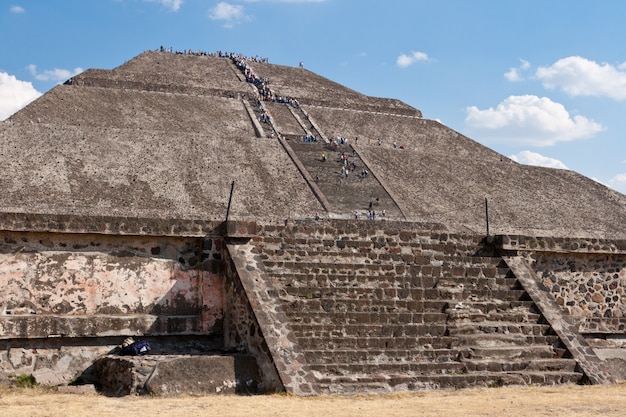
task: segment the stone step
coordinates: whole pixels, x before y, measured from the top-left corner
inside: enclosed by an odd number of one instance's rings
[[[472,278],[474,277],[499,278],[512,280],[516,278],[508,268],[502,268],[476,260],[467,261],[462,257],[433,257],[420,254],[420,249],[410,244],[401,244],[388,247],[380,246],[375,242],[367,241],[344,240],[335,242],[319,241],[318,246],[311,248],[311,243],[298,247],[297,245],[275,244],[262,248],[267,269],[279,266],[292,267],[294,263],[309,263],[323,266],[334,265],[340,263],[375,264],[391,263],[398,264],[408,264],[425,273],[435,272],[439,275],[446,277]],[[339,246],[339,250],[330,250],[326,245],[335,244]]]
[[[481,301],[497,299],[497,300],[516,301],[520,301],[529,300],[529,299],[525,291],[520,289],[501,289],[479,288],[457,287],[437,287],[437,289],[441,298],[460,301]]]
[[[409,248],[410,252],[420,255],[422,259],[429,259],[437,260],[440,265],[450,264],[471,266],[476,265],[493,267],[504,270],[507,266],[500,257],[478,256],[473,255],[477,249],[476,244],[461,239],[452,245],[441,242],[440,237],[436,232],[433,236],[431,231],[397,230],[381,228],[380,223],[372,227],[352,232],[345,230],[335,233],[322,227],[311,227],[307,226],[278,230],[276,234],[266,233],[255,240],[261,250],[268,255],[273,256],[275,251],[295,251],[306,254],[314,251],[335,254],[340,256],[345,248],[352,248],[361,246],[376,249]],[[374,200],[373,208],[380,211]]]
[[[477,312],[461,312],[455,311],[453,314],[448,308],[448,324],[463,323],[479,323],[487,321],[522,323],[529,323],[542,324],[541,319],[542,321],[541,315],[513,309],[508,311],[491,311],[487,313]]]
[[[265,102],[264,105],[269,111],[274,118],[274,125],[278,132],[291,142],[298,141],[302,142],[304,135],[311,132],[306,130],[302,125],[306,120],[297,107],[283,103]],[[293,116],[297,114],[297,118]]]
[[[370,362],[355,362],[327,363],[308,364],[312,370],[320,375],[349,376],[357,374],[392,374],[419,375],[450,374],[467,372],[466,367],[463,363],[454,361],[430,361],[426,362],[412,361]]]
[[[533,323],[496,321],[486,320],[479,322],[469,322],[449,323],[447,326],[449,336],[457,336],[463,334],[514,334],[537,335],[555,335],[550,325]]]
[[[395,375],[369,375],[333,376],[317,377],[321,393],[332,394],[353,394],[365,392],[378,393],[397,391],[445,389],[458,389],[481,386],[490,387],[496,387],[514,385],[551,385],[578,384],[582,378],[582,374],[577,372],[537,372],[524,371],[520,372],[473,372],[466,374],[429,375],[419,376]]]
[[[309,257],[316,259],[327,257],[335,257],[344,258],[355,253],[366,257],[370,254],[382,255],[387,254],[392,255],[400,253],[415,255],[416,265],[437,265],[445,270],[458,267],[487,269],[506,274],[511,272],[499,257],[483,257],[466,254],[476,251],[476,247],[461,244],[447,245],[440,242],[433,243],[431,238],[414,232],[401,231],[399,236],[393,236],[388,232],[383,235],[373,229],[376,235],[363,231],[357,233],[340,235],[328,234],[322,229],[316,230],[307,230],[302,233],[293,233],[288,236],[275,236],[269,235],[259,236],[256,240],[258,249],[270,258],[277,256],[282,258]],[[366,249],[371,250],[362,252],[355,249]],[[407,235],[413,234],[412,238]]]
[[[413,325],[426,324],[430,325],[436,323],[445,324],[447,319],[447,314],[434,312],[415,312],[408,311],[404,312],[333,312],[329,313],[323,312],[309,312],[305,313],[301,312],[290,316],[292,327],[293,329],[317,326],[325,326],[332,325],[336,326],[349,325],[395,325],[408,324]]]
[[[414,258],[408,248],[404,253],[398,249],[394,251],[399,253],[385,255],[381,253],[370,252],[356,249],[343,251],[345,252],[330,253],[319,250],[307,252],[301,250],[295,251],[285,250],[279,251],[273,256],[263,255],[263,264],[267,271],[280,270],[294,271],[307,267],[314,271],[334,271],[344,267],[352,268],[359,267],[395,267],[404,266],[414,275],[432,275],[445,278],[464,280],[470,280],[474,278],[497,278],[511,282],[515,282],[516,278],[509,270],[501,270],[495,267],[487,266],[471,266],[454,264],[453,261],[446,262],[418,256]],[[333,273],[346,273],[342,270]]]
[[[480,372],[517,372],[522,371],[541,372],[568,372],[572,373],[576,371],[577,364],[574,359],[534,359],[510,360],[494,359],[451,361],[440,360],[435,361],[411,360],[383,356],[375,358],[368,358],[364,360],[357,359],[328,361],[309,362],[311,370],[327,375],[384,374],[429,375]]]
[[[469,355],[470,351],[461,349],[433,348],[431,343],[433,342],[432,338],[420,337],[418,341],[422,343],[422,347],[418,345],[417,340],[409,341],[404,341],[408,343],[395,343],[395,346],[374,347],[370,345],[367,349],[345,348],[337,348],[330,350],[318,350],[312,349],[302,350],[309,364],[344,363],[359,363],[363,362],[382,363],[409,362],[459,362],[459,358]],[[436,340],[435,343],[442,343],[444,340]]]
[[[454,288],[477,289],[502,290],[512,290],[517,289],[517,280],[513,278],[495,277],[473,277],[451,276],[445,276],[438,279],[436,285],[437,288]]]
[[[426,312],[447,313],[449,323],[462,323],[492,321],[502,321],[520,323],[543,323],[540,314],[534,312],[534,304],[530,301],[497,302],[460,303],[453,300],[437,299],[398,299],[392,298],[378,299],[373,294],[363,293],[351,293],[352,297],[321,297],[321,293],[303,291],[297,296],[281,296],[285,310],[289,314],[314,313],[330,313],[364,312],[375,313]]]
[[[477,358],[481,359],[496,358],[516,359],[521,358],[553,358],[559,353],[551,346],[559,339],[555,336],[530,336],[513,338],[506,337],[483,339],[442,336],[439,329],[433,327],[426,329],[420,329],[423,333],[413,337],[404,337],[382,336],[371,328],[369,332],[363,328],[359,334],[356,329],[348,334],[343,329],[335,331],[331,330],[314,333],[304,332],[296,335],[301,348],[307,350],[329,350],[331,355],[333,350],[342,349],[427,349],[451,349],[455,352],[437,352],[445,356],[455,355],[459,354],[467,358]]]
[[[502,359],[511,360],[534,359],[549,359],[554,358],[557,354],[549,343],[541,344],[539,339],[534,343],[530,340],[517,340],[511,339],[505,340],[501,339],[499,340],[492,339],[482,341],[480,345],[469,341],[464,341],[458,340],[451,342],[451,348],[457,348],[463,352],[464,358],[471,359]]]
[[[324,288],[316,287],[302,287],[284,286],[284,294],[300,298],[344,299],[368,299],[385,300],[408,299],[414,300],[429,299],[439,299],[439,292],[435,290],[425,290],[421,288],[404,288],[400,289],[394,288],[365,288],[357,286],[343,287],[328,287]]]
[[[325,274],[294,274],[287,276],[272,276],[279,279],[282,284],[294,287],[304,287],[317,288],[358,287],[366,289],[387,288],[409,289],[410,288],[423,289],[422,280],[413,278],[406,275],[385,276],[375,275],[347,275]]]
[[[415,337],[425,335],[443,335],[445,332],[445,321],[440,320],[427,323],[407,323],[385,324],[345,324],[341,323],[323,324],[306,324],[292,323],[291,327],[297,337],[302,338],[310,337],[317,338],[329,338],[348,337],[367,338],[371,337],[376,338],[407,338],[414,340]]]
[[[414,277],[408,274],[400,273],[396,267],[396,275],[392,276],[373,274],[337,274],[329,273],[307,274],[300,273],[284,274],[268,274],[271,276],[280,279],[282,283],[293,286],[327,287],[346,286],[353,286],[357,285],[366,288],[377,288],[384,284],[389,287],[400,288],[424,288],[433,287],[433,285],[428,286],[424,286],[420,277]]]
[[[377,288],[383,285],[394,288],[464,288],[470,290],[478,289],[483,290],[517,291],[522,289],[517,287],[516,280],[505,278],[469,278],[465,279],[456,277],[440,278],[412,275],[404,270],[400,270],[397,265],[395,269],[396,274],[392,276],[375,274],[361,274],[353,273],[347,274],[325,273],[309,273],[293,272],[289,274],[279,274],[269,273],[269,275],[278,279],[285,285],[297,287],[319,287],[358,286],[366,288]]]
[[[448,289],[428,288],[366,288],[358,286],[316,287],[308,286],[304,287],[285,285],[282,292],[283,298],[291,297],[313,299],[317,298],[342,299],[374,299],[383,300],[390,299],[435,300],[439,299],[449,301],[455,308],[459,302],[478,307],[489,308],[491,303],[496,309],[508,308],[506,306],[532,305],[532,301],[526,300],[525,292],[520,290],[500,291],[477,290],[471,291],[452,291]]]
[[[440,272],[442,276],[450,276],[469,277],[480,276],[490,278],[498,277],[511,279],[515,277],[509,268],[497,266],[490,258],[471,257],[428,254],[421,249],[419,244],[399,242],[383,242],[371,240],[344,239],[338,240],[316,239],[307,238],[278,240],[270,241],[268,237],[264,242],[256,246],[261,250],[267,267],[286,266],[299,262],[326,265],[349,262],[359,264],[403,263],[412,265],[419,271],[428,271],[432,270]]]
[[[323,303],[350,303],[357,300],[368,300],[373,303],[378,302],[382,305],[392,302],[409,301],[431,301],[433,302],[440,301],[440,306],[445,307],[450,305],[450,300],[442,299],[439,295],[438,291],[415,288],[404,289],[388,288],[376,288],[372,289],[366,288],[354,287],[319,288],[289,287],[285,287],[283,292],[280,294],[283,299],[288,302],[294,301],[300,299],[319,299]]]
[[[293,314],[312,313],[319,314],[323,312],[331,314],[337,312],[387,312],[391,313],[400,312],[442,312],[449,307],[449,302],[445,300],[419,300],[387,299],[383,300],[371,299],[337,299],[305,298],[301,297],[293,300],[284,300],[283,304],[287,314]]]
[[[542,317],[536,310],[534,302],[529,300],[509,301],[498,300],[488,301],[472,301],[466,300],[462,301],[448,300],[445,312],[449,314],[449,321],[453,322],[456,321],[466,319],[466,321],[479,321],[486,320],[488,315],[493,321],[536,322]]]
[[[430,275],[433,272],[444,277],[470,278],[475,277],[515,279],[509,268],[501,268],[476,261],[466,261],[464,257],[450,257],[445,260],[436,260],[414,253],[415,249],[408,246],[387,248],[387,253],[369,251],[372,242],[365,242],[346,240],[338,244],[345,249],[340,252],[334,251],[325,251],[320,248],[312,249],[308,245],[300,249],[283,249],[277,250],[267,249],[263,251],[267,258],[263,260],[264,267],[268,270],[300,270],[304,268],[324,270],[334,270],[344,268],[387,266],[397,264],[409,264],[415,267],[416,271]]]
[[[573,359],[551,358],[511,360],[505,360],[492,358],[486,359],[463,359],[462,362],[466,372],[506,372],[529,371],[558,372],[576,372],[577,366],[577,362]]]
[[[470,256],[459,254],[445,254],[451,247],[446,245],[438,245],[437,250],[430,250],[426,248],[431,245],[418,242],[404,242],[382,237],[374,237],[344,236],[337,239],[335,236],[325,237],[316,237],[309,235],[302,235],[298,237],[279,237],[263,236],[258,238],[256,246],[268,260],[289,261],[297,260],[321,263],[328,262],[335,262],[345,259],[351,259],[355,256],[365,259],[369,258],[369,262],[393,259],[385,255],[410,254],[415,256],[415,265],[437,267],[444,271],[448,271],[453,275],[470,276],[483,274],[488,277],[501,276],[512,276],[510,269],[500,263],[501,258]],[[376,255],[372,259],[369,255]]]
[[[423,355],[438,355],[445,356],[463,354],[461,355],[469,354],[469,348],[466,346],[455,346],[451,352],[450,347],[455,339],[441,335],[439,329],[434,329],[427,334],[411,338],[371,337],[342,336],[332,337],[301,337],[297,338],[300,348],[305,350],[326,351],[330,354],[334,351],[344,349],[350,350],[363,349],[370,350],[389,349],[393,350],[398,349],[406,349],[410,351],[417,350],[423,351]]]
[[[341,261],[320,262],[291,261],[287,260],[277,261],[263,261],[264,270],[273,276],[286,275],[291,275],[295,273],[306,274],[331,274],[354,275],[381,275],[390,274],[390,276],[396,276],[396,265],[391,262],[382,262],[378,263],[368,262],[359,262],[359,259],[351,258],[349,262]],[[406,272],[406,262],[402,261],[397,264]]]
[[[492,278],[513,279],[513,277],[509,277],[509,270],[505,269],[501,269],[492,265],[481,263],[461,264],[450,261],[444,261],[441,267],[441,273],[442,277],[447,278],[463,280],[470,280],[475,278],[482,279]]]

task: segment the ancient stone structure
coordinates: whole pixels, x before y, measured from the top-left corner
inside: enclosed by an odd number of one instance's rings
[[[280,66],[231,54],[197,54],[148,51],[112,70],[88,70],[56,88],[0,124],[1,195],[0,200],[0,372],[6,380],[26,373],[44,385],[92,384],[108,395],[287,391],[298,394],[373,392],[511,384],[612,383],[626,378],[626,197],[574,172],[519,165],[435,121],[423,118],[421,112],[399,101],[365,96],[301,68]],[[153,350],[146,356],[119,356],[119,346],[126,337],[148,340]]]

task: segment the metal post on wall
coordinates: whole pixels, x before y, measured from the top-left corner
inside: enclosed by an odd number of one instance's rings
[[[485,210],[486,228],[486,232],[488,237],[490,235],[489,226],[489,220],[488,205],[488,201],[486,197],[485,198]]]
[[[231,187],[229,199],[227,209],[226,218],[226,222],[228,222],[229,215],[231,204],[234,187],[235,184],[234,179],[231,184]]]

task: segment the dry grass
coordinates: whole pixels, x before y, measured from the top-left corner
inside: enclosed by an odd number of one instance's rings
[[[87,416],[91,417],[106,416],[202,416],[213,415],[222,417],[239,416],[339,417],[352,416],[364,417],[423,416],[433,417],[480,416],[548,416],[552,417],[623,416],[625,412],[626,384],[610,386],[585,386],[480,388],[455,391],[406,393],[385,395],[323,396],[302,398],[288,395],[187,397],[165,398],[134,397],[110,398],[93,394],[63,394],[37,389],[0,389],[0,414],[4,416]]]

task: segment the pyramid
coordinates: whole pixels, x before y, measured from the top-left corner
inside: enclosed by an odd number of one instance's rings
[[[626,197],[576,172],[521,165],[432,119],[399,100],[366,96],[307,70],[229,53],[169,52],[162,49],[143,53],[112,70],[90,69],[56,87],[0,124],[1,177],[0,220],[3,251],[0,258],[0,349],[0,368],[5,375],[30,374],[48,386],[83,380],[113,395],[287,391],[300,395],[532,384],[609,383],[626,379],[625,331]],[[132,337],[152,345],[150,356],[120,357],[119,344]]]
[[[372,201],[394,218],[410,221],[440,222],[459,230],[486,231],[488,217],[490,233],[517,233],[564,236],[624,237],[625,196],[572,171],[520,165],[435,121],[422,118],[421,112],[397,100],[368,97],[304,69],[259,62],[247,62],[250,73],[266,79],[273,95],[297,99],[298,106],[264,101],[264,111],[272,116],[271,125],[259,122],[260,112],[254,101],[259,92],[230,58],[148,51],[112,70],[88,70],[55,88],[2,123],[1,157],[4,166],[2,207],[4,212],[98,216],[224,220],[231,186],[235,182],[229,215],[231,219],[259,219],[312,218],[317,213],[330,218],[352,218],[356,212],[364,216]],[[335,160],[320,164],[324,146],[335,138],[347,138],[346,153],[359,164],[350,177],[340,182],[340,166]],[[286,149],[285,143],[296,149],[306,134],[317,135],[319,145],[308,150]],[[360,178],[363,168],[368,170],[369,178]]]

